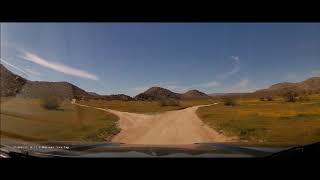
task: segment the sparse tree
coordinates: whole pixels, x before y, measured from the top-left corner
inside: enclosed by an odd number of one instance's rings
[[[225,97],[222,99],[225,106],[235,106],[236,104],[236,102],[234,98],[229,97]]]
[[[272,96],[268,96],[266,97],[267,101],[273,101],[273,100]]]
[[[300,100],[305,101],[309,101],[310,99],[308,95],[306,93],[305,95],[301,95],[299,99]]]
[[[42,99],[42,107],[48,110],[58,110],[60,106],[60,100],[56,97],[48,95],[46,96]]]
[[[297,92],[291,91],[287,91],[287,92],[283,94],[283,99],[287,102],[296,102],[299,96]]]

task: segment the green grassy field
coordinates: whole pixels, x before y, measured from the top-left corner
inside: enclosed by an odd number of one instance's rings
[[[104,141],[104,138],[117,133],[119,130],[116,125],[117,119],[115,115],[105,112],[88,108],[76,106],[66,101],[62,103],[59,110],[47,110],[41,107],[39,99],[19,98],[9,98],[1,97],[1,136],[15,138],[31,141],[42,141],[40,140],[49,141]]]
[[[232,107],[224,106],[221,102],[219,105],[199,108],[197,112],[198,116],[206,123],[213,128],[220,130],[227,135],[239,137],[240,142],[249,143],[268,144],[272,145],[276,144],[280,145],[293,144],[306,144],[320,141],[320,95],[314,95],[309,97],[310,101],[300,101],[293,103],[284,102],[281,98],[277,98],[273,101],[262,101],[255,99],[241,99],[237,100],[237,105]]]
[[[196,99],[194,100],[184,100],[180,101],[180,105],[178,106],[162,106],[156,101],[126,101],[112,100],[114,101],[99,100],[77,101],[78,103],[83,104],[84,104],[96,107],[104,108],[116,110],[127,112],[142,113],[146,113],[150,114],[163,112],[173,110],[177,110],[186,108],[191,106],[207,104],[213,103],[215,101],[208,99]]]

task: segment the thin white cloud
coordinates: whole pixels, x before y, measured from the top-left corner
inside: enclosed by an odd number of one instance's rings
[[[220,85],[220,83],[216,81],[213,81],[206,83],[205,86],[206,87],[213,88],[211,87],[216,87]]]
[[[241,80],[237,83],[236,83],[234,87],[240,88],[244,88],[248,86],[249,82],[249,79],[243,79]]]
[[[258,88],[253,86],[250,80],[246,78],[245,78],[243,79],[242,79],[238,82],[229,88],[226,88],[224,92],[230,93],[233,92],[238,93],[247,92],[251,92],[256,90],[260,88]]]
[[[188,87],[193,88],[211,88],[220,86],[220,83],[216,81],[211,81],[209,82],[198,84],[191,85]]]
[[[28,52],[24,52],[23,56],[21,56],[21,58],[37,64],[50,69],[69,75],[75,76],[86,79],[94,80],[98,80],[98,77],[95,75],[83,70],[78,69],[62,64],[52,62],[42,58],[35,54]]]
[[[238,60],[239,60],[239,57],[237,56],[231,56],[231,59]]]
[[[287,81],[299,81],[300,80],[299,76],[295,73],[289,72],[291,73],[287,73],[285,76],[284,80]]]
[[[1,58],[0,57],[1,63],[3,63],[7,65],[20,72],[21,73],[22,73],[27,76],[28,76],[28,73],[21,68],[18,67],[8,62]]]
[[[320,76],[320,70],[313,70],[312,72],[311,70],[311,74],[310,72],[311,76]]]
[[[225,79],[226,79],[231,76],[239,72],[240,70],[240,58],[237,56],[232,56],[230,57],[232,60],[232,68],[231,70],[224,73],[219,76],[219,78],[224,80]]]
[[[36,76],[40,76],[41,74],[40,73],[28,68],[25,68],[25,71],[31,74]]]

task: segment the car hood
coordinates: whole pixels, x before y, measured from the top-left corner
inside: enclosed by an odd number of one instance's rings
[[[232,144],[212,143],[201,143],[185,145],[147,145],[115,143],[107,143],[109,142],[97,143],[71,142],[62,141],[56,142],[28,142],[6,141],[1,144],[1,149],[8,152],[23,152],[29,155],[44,157],[117,157],[264,157],[290,148],[295,146],[277,147],[265,147],[254,145],[248,146]]]

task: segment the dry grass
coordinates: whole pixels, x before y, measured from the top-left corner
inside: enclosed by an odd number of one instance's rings
[[[82,101],[78,101],[78,103],[98,107],[110,109],[127,112],[142,113],[158,113],[173,110],[177,110],[196,105],[208,104],[213,103],[213,101],[209,99],[201,99],[197,100],[181,100],[179,106],[174,105],[170,106],[163,106],[157,101],[123,101],[115,100],[111,101],[103,100],[94,100]]]
[[[198,109],[197,113],[201,119],[210,126],[219,130],[222,130],[225,134],[238,136],[242,142],[268,144],[306,144],[320,141],[320,95],[314,95],[309,97],[310,100],[306,101],[300,101],[293,103],[286,103],[280,98],[275,98],[274,101],[265,101],[263,102],[257,99],[240,99],[237,106],[232,107],[228,107],[221,105],[205,107]]]
[[[117,120],[116,116],[106,112],[77,106],[73,105],[68,102],[63,102],[59,110],[57,111],[50,111],[41,107],[41,102],[39,99],[23,98],[7,98],[1,97],[1,131],[3,136],[8,136],[14,138],[18,138],[28,140],[65,141],[103,141],[105,137],[107,137],[118,132],[116,124]]]

